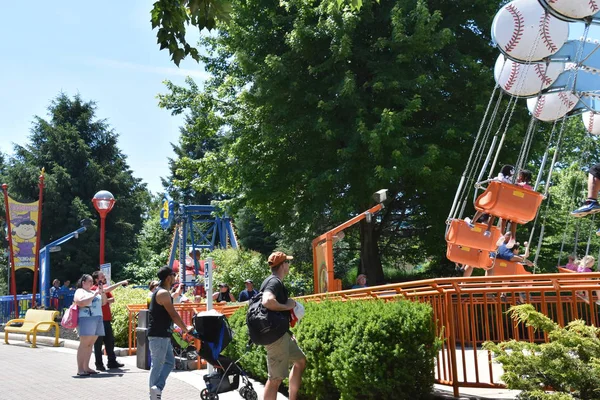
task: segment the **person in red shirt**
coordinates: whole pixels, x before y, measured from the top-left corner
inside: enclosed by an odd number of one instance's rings
[[[125,365],[116,361],[116,356],[114,352],[114,336],[112,328],[112,315],[110,306],[115,300],[111,292],[111,291],[120,286],[126,286],[129,282],[125,280],[110,286],[105,286],[104,291],[108,299],[105,305],[102,306],[103,321],[105,334],[104,336],[99,336],[94,344],[94,348],[96,369],[99,371],[106,371],[102,358],[102,345],[104,344],[108,359],[107,366],[108,369],[120,368]],[[92,275],[94,281],[94,285],[91,290],[96,290],[99,281],[106,285],[106,277],[102,271],[95,271]]]

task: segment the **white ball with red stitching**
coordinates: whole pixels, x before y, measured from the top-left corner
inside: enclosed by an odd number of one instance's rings
[[[557,13],[567,18],[574,19],[582,19],[600,12],[600,1],[596,0],[544,0],[547,6],[553,9]]]
[[[564,63],[536,63],[524,64],[513,61],[500,54],[496,62],[494,70],[494,77],[499,86],[506,92],[514,96],[518,96],[527,97],[537,95],[540,91],[549,87],[558,77],[564,70]]]
[[[546,11],[537,0],[515,0],[502,7],[495,17],[492,26],[492,37],[503,53],[514,59],[524,61],[539,61],[557,52],[568,39],[569,29],[569,23],[553,16]]]
[[[564,91],[545,94],[537,97],[531,98],[527,100],[527,106],[529,110],[536,119],[543,121],[553,121],[563,117],[564,116],[575,107],[579,100],[578,96],[577,96],[571,92]]]
[[[600,135],[600,113],[596,113],[591,111],[582,113],[582,119],[584,123],[586,130],[590,133],[594,135]]]

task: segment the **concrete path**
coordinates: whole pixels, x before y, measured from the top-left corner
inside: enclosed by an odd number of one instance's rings
[[[121,400],[148,399],[148,379],[149,371],[136,368],[136,356],[118,357],[119,361],[126,365],[121,369],[105,372],[89,377],[82,378],[76,376],[76,350],[77,342],[60,340],[68,347],[51,347],[44,344],[45,340],[38,337],[38,348],[30,348],[28,344],[10,339],[10,345],[0,344],[0,365],[1,377],[0,399],[5,400],[73,399],[82,400],[95,400],[102,399]],[[200,400],[200,390],[205,388],[203,376],[208,371],[204,370],[174,371],[170,374],[162,396],[162,400]],[[220,400],[242,399],[237,390],[218,395]],[[252,382],[259,399],[263,398],[263,384]],[[278,400],[286,400],[285,396],[278,394]],[[93,367],[93,355],[90,367]]]

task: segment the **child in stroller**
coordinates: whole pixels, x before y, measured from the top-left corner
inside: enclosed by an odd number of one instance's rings
[[[198,356],[197,350],[194,345],[195,339],[192,335],[182,332],[181,327],[175,327],[172,333],[171,339],[172,347],[173,347],[176,359],[175,369],[180,370],[188,370],[188,360],[196,360]]]
[[[239,385],[239,379],[241,375],[243,385],[239,390],[240,395],[246,400],[257,400],[257,394],[243,369],[236,363],[240,360],[234,361],[220,354],[232,340],[233,336],[231,329],[225,316],[214,310],[199,312],[193,319],[193,323],[195,330],[194,336],[201,340],[201,347],[199,353],[200,357],[204,359],[215,368],[214,372],[203,377],[207,387],[201,391],[201,400],[218,400],[218,393],[223,393],[237,389]]]

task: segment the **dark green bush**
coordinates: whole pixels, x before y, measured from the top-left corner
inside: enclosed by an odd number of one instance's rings
[[[386,302],[375,300],[371,301],[306,303],[306,315],[293,330],[297,340],[307,357],[307,368],[303,377],[301,393],[303,399],[422,399],[431,391],[434,379],[434,357],[437,353],[439,343],[435,336],[431,308],[425,304],[406,301]],[[227,349],[229,357],[238,357],[245,353],[248,336],[245,324],[245,307],[230,318],[230,323],[236,334],[234,342]],[[264,347],[255,347],[242,359],[241,364],[248,372],[262,380],[266,380],[266,363]]]

